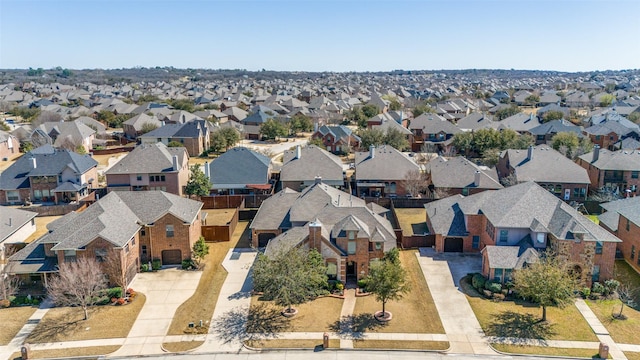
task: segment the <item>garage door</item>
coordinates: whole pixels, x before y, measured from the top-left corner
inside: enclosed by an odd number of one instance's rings
[[[276,237],[276,234],[272,233],[260,233],[262,234],[258,234],[258,243],[259,241],[258,247],[266,247],[268,242],[273,238]]]
[[[162,252],[162,264],[165,265],[176,265],[181,264],[182,260],[181,251],[179,250],[165,250],[163,251]]]
[[[461,238],[445,238],[445,242],[444,251],[447,252],[462,252],[463,250],[463,239]]]

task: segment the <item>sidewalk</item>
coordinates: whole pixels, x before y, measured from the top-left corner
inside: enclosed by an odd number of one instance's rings
[[[340,318],[343,319],[347,317],[352,316],[356,305],[356,291],[355,287],[350,289],[346,289],[344,292],[345,297],[342,306]],[[340,340],[340,349],[354,349],[353,339],[341,337]],[[322,333],[319,338],[322,339]]]
[[[453,267],[457,266],[457,270],[464,267],[474,266],[471,262],[471,258],[460,258],[461,264],[451,264],[452,270],[446,256],[442,259],[435,259],[435,250],[421,248],[420,252],[416,254],[419,263],[425,277],[450,345],[449,353],[492,355],[497,353],[490,346],[478,321],[465,296],[456,286],[452,276]],[[458,260],[451,258],[452,263]]]
[[[583,299],[577,299],[575,303],[576,306],[596,335],[601,342],[607,344],[609,347],[609,355],[615,360],[626,360],[627,358],[622,351],[616,342],[614,342],[609,333]]]

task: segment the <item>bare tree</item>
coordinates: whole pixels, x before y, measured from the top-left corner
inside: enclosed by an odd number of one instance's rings
[[[95,304],[99,298],[100,292],[106,288],[106,279],[99,264],[95,259],[82,257],[73,262],[66,262],[60,265],[58,273],[50,279],[47,288],[48,294],[54,303],[59,306],[76,306],[81,307],[84,313],[84,321],[89,318],[88,309]]]
[[[419,195],[423,191],[427,188],[428,185],[425,174],[424,174],[419,170],[412,170],[407,172],[402,182],[407,193],[408,193],[415,197]]]
[[[596,191],[589,196],[589,200],[593,201],[602,202],[607,202],[617,200],[622,198],[622,196],[618,194],[616,194],[613,190],[605,189],[607,188],[603,188]]]
[[[450,190],[450,188],[435,188],[434,192],[434,198],[437,199],[442,199],[450,196],[451,195]]]
[[[129,280],[132,276],[130,268],[132,267],[133,263],[129,257],[122,251],[115,248],[111,248],[106,251],[106,254],[102,263],[102,267],[110,282],[122,289],[122,294],[125,295]]]
[[[621,283],[616,291],[618,295],[619,300],[621,301],[621,305],[619,313],[612,316],[618,319],[626,319],[626,316],[623,315],[623,311],[625,306],[634,307],[635,305],[635,295],[638,289],[633,289],[627,284]]]
[[[59,122],[63,119],[61,115],[58,113],[53,112],[49,111],[42,111],[31,123],[33,127],[34,127],[38,126],[47,122]]]
[[[503,177],[500,181],[500,183],[505,187],[509,187],[518,184],[517,175],[516,177],[515,173],[513,173],[505,177]]]
[[[73,137],[70,135],[68,135],[62,139],[59,143],[59,147],[70,151],[76,151],[76,150],[81,143],[74,141]]]
[[[10,297],[16,294],[19,288],[19,281],[17,277],[7,274],[7,265],[0,267],[0,309],[3,305],[3,301],[7,307],[10,303]],[[16,249],[8,246],[0,247],[0,260],[5,261],[3,260],[7,259],[16,252]]]

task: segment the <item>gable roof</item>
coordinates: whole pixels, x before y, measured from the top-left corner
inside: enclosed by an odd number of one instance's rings
[[[228,150],[213,161],[208,165],[210,170],[210,180],[213,190],[227,184],[241,185],[258,184],[268,184],[270,179],[271,159],[250,149],[243,147],[235,147]]]
[[[582,133],[582,127],[576,125],[566,120],[563,119],[559,120],[553,120],[540,125],[533,128],[528,131],[532,135],[538,135],[555,134],[561,132],[571,132],[576,133],[580,138],[585,137]]]
[[[81,122],[72,121],[74,122],[47,122],[42,124],[37,128],[43,131],[51,137],[56,139],[53,145],[56,147],[62,147],[67,139],[69,139],[74,143],[81,143],[87,138],[96,133],[96,131]]]
[[[283,164],[280,177],[280,181],[299,181],[312,180],[316,177],[320,177],[323,181],[343,181],[344,179],[342,162],[340,158],[314,145],[299,147],[300,157],[298,157],[298,149],[285,151],[283,155]]]
[[[0,206],[0,243],[1,243],[20,229],[38,215],[37,213],[3,206]]]
[[[602,214],[598,216],[598,220],[613,231],[618,231],[619,217],[621,213],[628,219],[636,224],[640,225],[640,197],[631,197],[629,198],[621,199],[600,204],[600,206],[606,211]]]
[[[421,129],[423,133],[428,134],[444,133],[449,134],[456,134],[461,132],[460,128],[451,123],[440,116],[436,114],[425,113],[412,120],[409,126],[409,130]]]
[[[503,188],[498,179],[498,175],[496,169],[477,165],[463,157],[456,157],[448,159],[439,157],[426,164],[426,172],[431,174],[431,182],[437,188],[469,188],[498,189]],[[475,185],[475,175],[478,171],[480,175],[479,187]]]
[[[345,141],[349,137],[350,137],[360,143],[360,138],[355,134],[354,134],[352,130],[347,127],[342,125],[336,126],[330,126],[324,125],[318,128],[317,132],[324,136],[331,133],[336,141],[341,139]]]
[[[575,163],[560,153],[547,145],[542,144],[531,148],[531,158],[528,157],[529,150],[516,150],[512,149],[504,150],[500,155],[500,159],[508,155],[509,167],[514,170],[517,181],[522,182],[530,181],[541,182],[590,184],[590,180],[586,169]]]
[[[600,170],[610,170],[633,171],[640,171],[640,150],[625,150],[611,151],[604,149],[598,149],[598,158],[595,162],[593,161],[594,151],[579,156],[580,159],[589,163]]]
[[[504,119],[499,122],[498,129],[511,129],[517,132],[528,132],[532,129],[541,124],[539,118],[533,114],[519,113]]]
[[[110,168],[105,173],[106,175],[123,174],[176,172],[173,168],[173,156],[178,156],[178,164],[181,169],[184,165],[184,161],[189,158],[185,156],[187,152],[185,147],[168,147],[162,143],[144,144],[138,146]]]
[[[402,180],[409,171],[416,170],[420,170],[419,166],[414,160],[403,153],[388,145],[383,145],[366,152],[356,152],[355,155],[356,180]],[[371,152],[375,155],[371,158]]]

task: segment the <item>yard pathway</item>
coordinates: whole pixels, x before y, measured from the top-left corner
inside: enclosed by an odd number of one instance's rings
[[[597,317],[583,299],[577,299],[575,304],[578,309],[590,326],[600,341],[601,342],[609,346],[609,355],[615,360],[626,360],[627,358],[618,345],[611,337],[607,329],[605,328]]]
[[[354,287],[349,289],[345,289],[344,294],[345,297],[343,303],[341,311],[341,319],[345,319],[353,315],[354,310],[356,305],[356,290]],[[351,338],[340,337],[340,349],[354,349],[353,339]],[[320,335],[320,339],[322,339],[322,335]]]
[[[458,280],[464,274],[477,271],[479,267],[479,258],[454,254],[437,254],[432,248],[421,248],[419,253],[415,253],[426,280],[442,323],[451,346],[449,353],[490,355],[497,353],[490,346],[479,323],[464,294],[457,288],[454,277]]]

